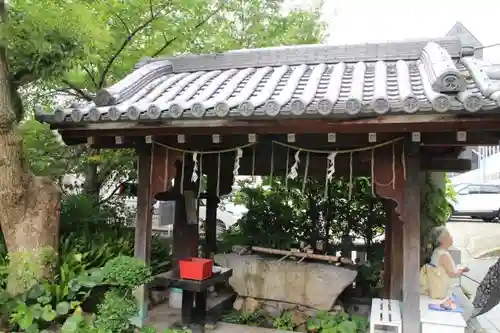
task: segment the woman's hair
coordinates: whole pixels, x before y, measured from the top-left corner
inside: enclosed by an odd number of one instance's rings
[[[444,226],[439,226],[434,228],[433,228],[430,234],[429,240],[431,245],[433,249],[437,248],[440,244],[444,235],[450,234],[449,233],[448,229]]]

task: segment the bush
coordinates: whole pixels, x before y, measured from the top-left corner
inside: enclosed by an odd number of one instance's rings
[[[303,190],[303,180],[300,176],[295,180],[273,177],[271,185],[269,179],[265,178],[263,184],[258,186],[243,183],[239,192],[236,196],[236,203],[245,205],[248,211],[238,222],[234,228],[223,234],[221,248],[225,250],[236,244],[243,245],[254,245],[282,249],[289,249],[303,242],[315,248],[317,241],[322,240],[328,245],[337,245],[343,236],[348,235],[363,239],[370,244],[375,237],[383,233],[386,218],[381,199],[373,197],[370,178],[360,177],[353,179],[352,186],[352,195],[349,196],[350,181],[337,179],[330,182],[325,194],[324,180],[320,181],[309,177]],[[326,247],[326,251],[331,252],[338,249]]]
[[[123,256],[119,256],[107,262],[103,268],[104,279],[110,284],[124,287],[128,289],[132,289],[145,283],[150,282],[151,276],[152,276],[151,269],[138,260],[130,257]]]
[[[101,205],[96,205],[95,201],[83,195],[70,195],[64,197],[61,204],[61,218],[59,252],[59,266],[67,272],[76,270],[76,265],[82,270],[103,267],[106,262],[119,256],[134,256],[134,242],[135,230],[127,224],[133,214],[121,199],[111,200]],[[152,239],[150,264],[152,272],[155,275],[170,268],[171,249],[169,241],[155,235]],[[7,252],[2,233],[0,231],[0,289],[4,289],[6,285],[7,269]]]
[[[134,212],[127,207],[123,199],[118,197],[101,204],[97,203],[94,198],[82,194],[65,196],[61,203],[60,231],[62,235],[73,233],[90,233],[95,234],[103,230],[119,230],[127,227],[134,216]]]
[[[134,328],[130,321],[138,312],[136,301],[132,293],[135,287],[151,280],[151,270],[142,261],[131,257],[120,256],[107,262],[103,268],[84,270],[67,262],[62,267],[76,267],[77,271],[66,271],[62,269],[55,278],[36,282],[27,291],[13,296],[4,294],[0,295],[2,310],[1,315],[5,318],[10,318],[11,329],[29,332],[38,332],[44,329],[49,329],[60,323],[64,323],[62,332],[73,333],[87,333],[94,332],[99,333],[132,332]],[[94,290],[102,287],[105,292],[99,299],[96,319],[89,322],[82,313],[82,308]],[[30,267],[26,267],[26,275],[31,276]]]
[[[134,246],[135,230],[127,224],[133,217],[133,213],[126,206],[124,201],[119,198],[98,206],[93,199],[83,195],[72,195],[65,197],[61,205],[61,237],[59,253],[63,256],[79,253],[83,255],[82,261],[86,263],[86,268],[102,267],[107,261],[120,255],[129,256],[134,256]],[[170,242],[154,234],[151,245],[151,266],[153,275],[170,268]]]
[[[116,289],[112,289],[105,294],[104,301],[99,307],[95,322],[95,326],[100,332],[107,333],[121,332],[123,333],[132,332],[134,328],[129,319],[138,314],[138,309],[135,298],[130,294],[125,294]]]

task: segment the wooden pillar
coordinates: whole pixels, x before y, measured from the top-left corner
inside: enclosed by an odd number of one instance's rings
[[[390,210],[391,233],[390,238],[391,258],[391,269],[390,292],[391,296],[398,294],[402,290],[403,314],[402,312],[403,328],[404,333],[420,333],[419,291],[420,283],[419,279],[420,259],[420,183],[419,179],[420,165],[419,145],[407,141],[400,144],[380,148],[376,151],[373,168],[373,175],[376,193],[381,197],[391,200],[394,204],[394,209]],[[398,280],[401,276],[399,272],[398,254],[403,254],[402,267],[402,288],[398,288],[401,284]],[[403,156],[405,164],[398,156]]]
[[[402,232],[403,224],[399,216],[396,212],[396,205],[393,201],[387,200],[385,203],[387,218],[387,223],[385,235],[385,248],[384,277],[384,296],[390,299],[402,300],[403,278],[403,236]]]
[[[391,245],[391,253],[390,255],[392,259],[391,264],[391,271],[390,294],[392,299],[402,300],[403,278],[403,224],[398,215],[393,212],[393,217],[391,222],[392,226]]]
[[[205,257],[212,258],[217,251],[217,211],[220,200],[217,196],[217,170],[213,169],[207,175],[207,194],[206,205],[205,228],[205,239],[206,243],[205,252]]]
[[[385,234],[384,255],[383,278],[383,297],[391,300],[391,287],[392,265],[393,260],[392,247],[392,225],[391,216],[392,206],[390,200],[384,200],[384,206],[386,213],[387,221],[386,219]]]
[[[135,231],[134,256],[149,265],[151,249],[152,225],[151,186],[152,162],[151,145],[145,145],[137,148],[138,158],[138,180],[137,203],[137,213]],[[148,304],[148,297],[145,285],[137,288],[136,295],[139,305],[139,324],[141,325],[147,316]]]
[[[178,266],[178,260],[184,258],[197,256],[198,238],[198,227],[196,215],[196,206],[191,204],[196,200],[195,190],[197,184],[191,183],[191,175],[192,169],[187,168],[181,161],[176,161],[176,175],[173,189],[170,191],[177,199],[175,203],[175,216],[173,230],[172,263],[172,267],[175,268]],[[184,168],[183,191],[181,194],[182,168]]]
[[[401,300],[403,274],[402,269],[403,252],[402,243],[402,222],[399,217],[402,209],[402,205],[404,198],[405,172],[401,157],[403,154],[403,148],[400,142],[393,147],[389,146],[380,148],[375,151],[374,170],[373,176],[377,195],[383,198],[387,199],[385,205],[387,217],[385,262],[384,273],[384,294],[391,299]]]
[[[403,206],[402,212],[403,228],[403,254],[404,258],[403,263],[403,311],[402,315],[403,325],[403,332],[408,333],[420,333],[420,316],[419,303],[420,297],[419,293],[420,245],[420,183],[419,178],[420,164],[419,145],[409,142],[405,147],[406,158],[405,169],[406,175]]]

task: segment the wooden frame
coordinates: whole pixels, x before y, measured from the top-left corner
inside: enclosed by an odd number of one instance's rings
[[[420,132],[420,142],[412,142],[413,135],[402,133],[377,133],[378,140],[391,139],[402,135],[405,136],[406,179],[393,195],[381,195],[400,204],[398,214],[392,214],[389,240],[390,251],[387,257],[390,277],[385,279],[389,282],[388,292],[392,298],[399,299],[400,294],[405,304],[403,315],[403,323],[405,331],[418,333],[418,327],[414,324],[419,322],[418,296],[419,284],[418,277],[420,246],[420,215],[418,173],[422,170],[450,170],[457,171],[470,169],[470,161],[458,160],[457,155],[465,143],[475,144],[498,143],[499,132],[491,130],[485,134],[477,131],[467,133],[467,142],[458,141],[457,131],[435,133],[429,132]],[[171,145],[180,149],[196,149],[196,147],[207,149],[227,148],[246,141],[254,128],[247,128],[245,133],[229,134],[226,141],[222,135],[222,143],[210,143],[207,137],[209,133],[183,137],[182,142],[178,142],[178,137],[173,135],[153,137],[152,140],[161,144],[138,144],[147,138],[124,136],[121,145],[130,142],[138,148],[139,164],[138,222],[137,226],[136,255],[148,261],[149,249],[148,240],[151,236],[150,215],[144,206],[150,206],[150,199],[153,194],[151,182],[154,173],[165,178],[172,178],[174,170],[166,171],[174,160],[179,160],[180,154],[174,159],[168,159],[168,155],[151,152],[153,146],[166,151],[170,151],[165,146]],[[368,145],[368,134],[377,132],[370,126],[363,126],[366,133],[360,133],[355,130],[336,134],[336,142],[327,142],[326,134],[308,133],[304,130],[296,132],[294,145],[298,146],[308,144],[308,147],[342,149]],[[286,140],[285,134],[256,136],[263,141],[261,149],[263,158],[258,163],[261,167],[257,169],[255,174],[269,174],[269,156],[270,146],[264,143],[276,139],[282,141]],[[92,142],[97,145],[107,142],[117,144],[113,137],[106,136],[109,132],[97,131]],[[368,154],[359,154],[357,163],[362,167],[355,171],[359,174],[367,171]],[[140,291],[142,317],[146,315],[147,302],[144,291]],[[346,161],[339,157],[338,175],[346,174]],[[275,174],[286,172],[284,162],[273,165]],[[215,167],[215,159],[203,161],[206,172]],[[249,174],[249,159],[242,160],[241,173]],[[212,208],[207,213],[207,226],[217,219]],[[68,139],[76,133],[68,129],[64,137]],[[379,158],[388,159],[387,152],[379,151]],[[212,128],[210,133],[222,132],[220,128]],[[396,252],[405,254],[400,258],[394,256]],[[216,250],[211,248],[206,255],[210,255]],[[214,225],[206,231],[211,235]],[[465,129],[461,125],[456,124],[456,129]],[[278,157],[278,161],[284,161],[284,156]],[[477,127],[477,121],[470,123]],[[208,176],[212,181],[215,175]],[[152,174],[147,172],[148,165]],[[314,163],[323,166],[323,162]],[[500,131],[500,120],[497,127]],[[434,125],[426,127],[432,129]],[[165,181],[162,188],[166,188]]]

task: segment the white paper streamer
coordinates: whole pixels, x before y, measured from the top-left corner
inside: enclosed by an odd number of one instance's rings
[[[198,173],[198,152],[194,152],[193,155],[193,170],[191,178],[191,182],[194,183],[196,183],[199,178]]]
[[[306,157],[306,161],[304,175],[302,187],[302,189],[301,193],[304,193],[305,191],[306,185],[307,183],[308,173],[310,158],[310,154],[311,153],[307,152]]]
[[[292,166],[288,175],[289,178],[293,180],[294,178],[295,180],[298,175],[298,168],[300,161],[300,154],[301,150],[298,150],[295,155],[294,160],[295,158],[295,162]]]
[[[180,190],[181,194],[184,194],[184,187],[185,169],[185,164],[186,166],[185,159],[186,154],[187,153],[183,152],[182,157],[182,166],[181,175],[180,186]]]
[[[202,190],[203,178],[203,154],[200,154],[199,163],[199,172],[200,182],[198,188],[198,198],[200,197],[203,189]]]
[[[236,151],[236,153],[233,172],[234,177],[238,176],[240,165],[240,160],[243,155],[243,150],[240,148],[239,147]]]
[[[328,182],[331,181],[335,172],[335,161],[337,153],[338,152],[333,152],[328,155],[328,161],[327,178]]]
[[[290,149],[288,147],[287,150],[286,162],[285,181],[285,190],[288,190],[288,186],[289,170]]]

